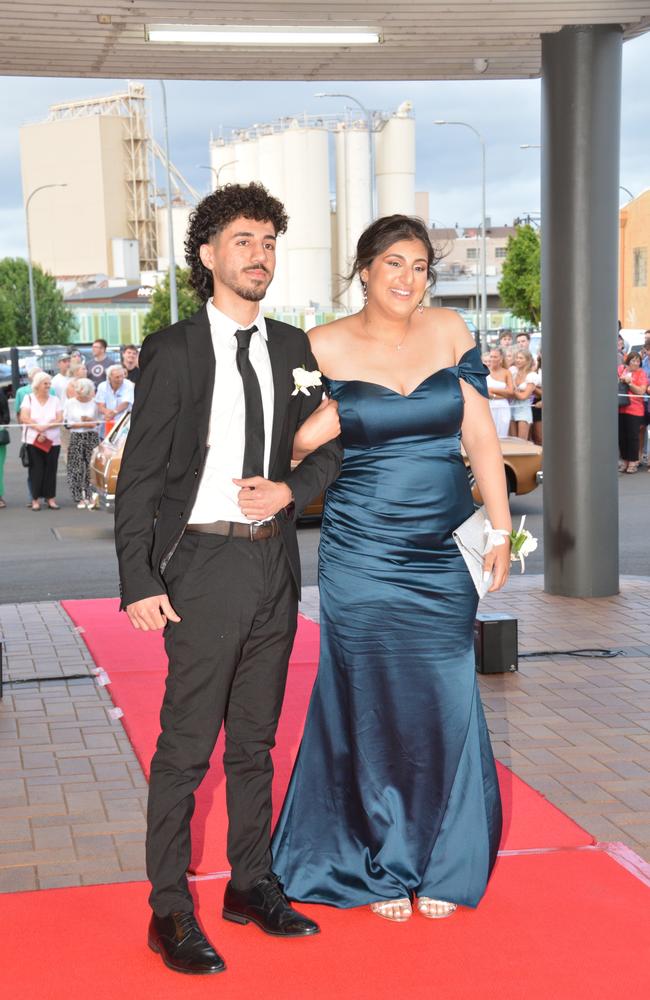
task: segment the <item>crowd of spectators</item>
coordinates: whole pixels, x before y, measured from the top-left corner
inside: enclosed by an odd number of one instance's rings
[[[490,372],[487,381],[491,411],[499,438],[516,437],[530,440],[542,446],[542,359],[539,353],[535,358],[531,352],[531,334],[525,331],[518,332],[513,339],[512,331],[504,330],[499,334],[498,343],[485,353],[483,359]]]
[[[95,447],[133,403],[135,385],[139,377],[138,348],[132,345],[122,348],[121,362],[114,365],[108,355],[106,341],[99,339],[93,343],[88,363],[78,350],[58,358],[58,373],[52,377],[37,367],[28,371],[28,383],[17,390],[15,404],[16,417],[23,425],[21,457],[28,471],[29,508],[39,511],[42,499],[49,509],[56,509],[56,478],[59,459],[65,462],[69,492],[78,509],[94,509],[99,505],[89,478],[90,458]],[[520,330],[515,336],[508,330],[500,332],[497,344],[483,355],[490,374],[487,379],[490,407],[499,438],[514,436],[542,445],[542,356],[531,354],[531,334]],[[617,344],[619,472],[632,474],[649,465],[648,438],[650,423],[650,330],[646,330],[643,344],[630,347],[619,331]],[[0,508],[6,507],[4,496],[4,469],[9,433],[4,426],[10,422],[8,401],[0,388]]]
[[[78,509],[97,509],[98,501],[90,480],[90,463],[93,450],[121,416],[133,407],[134,387],[139,375],[138,348],[130,345],[122,349],[121,363],[114,365],[108,355],[106,340],[98,339],[92,345],[92,354],[87,362],[79,351],[62,354],[57,361],[58,372],[53,376],[37,367],[28,370],[28,383],[17,390],[15,401],[16,419],[22,426],[21,460],[27,471],[28,507],[35,512],[43,508],[60,509],[56,499],[59,460],[65,462],[67,483],[72,498]],[[0,389],[0,508],[5,508],[3,474],[9,433],[5,425],[10,423],[9,406],[4,392]]]
[[[540,352],[535,358],[530,350],[531,336],[526,332],[518,332],[514,338],[510,331],[501,331],[497,344],[484,354],[483,359],[489,370],[487,381],[491,411],[499,438],[514,436],[542,445],[542,357]],[[629,346],[619,330],[617,344],[618,374],[618,416],[619,472],[632,474],[649,467],[648,440],[650,424],[650,330],[645,330],[643,344]]]

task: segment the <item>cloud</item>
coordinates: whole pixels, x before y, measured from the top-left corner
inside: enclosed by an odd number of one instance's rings
[[[417,189],[430,192],[431,217],[447,224],[476,225],[480,216],[480,159],[478,143],[466,129],[433,126],[433,119],[456,119],[472,123],[484,135],[487,145],[488,212],[494,225],[512,221],[513,217],[539,209],[539,150],[520,151],[520,143],[539,144],[540,80],[500,81],[480,80],[461,82],[288,82],[168,81],[167,86],[171,158],[196,189],[208,190],[209,173],[200,167],[208,163],[209,134],[219,135],[232,127],[244,127],[304,112],[317,115],[342,111],[349,101],[314,98],[315,91],[348,92],[371,109],[393,111],[407,98],[413,101],[416,119]],[[0,100],[5,110],[0,128],[0,256],[20,252],[22,213],[18,128],[24,122],[44,119],[50,103],[114,93],[126,87],[123,80],[23,78],[0,77]],[[623,51],[623,92],[621,152],[621,182],[636,194],[650,185],[650,110],[647,100],[647,67],[650,62],[650,33],[625,44]],[[156,139],[162,144],[161,100],[158,82],[146,81]]]

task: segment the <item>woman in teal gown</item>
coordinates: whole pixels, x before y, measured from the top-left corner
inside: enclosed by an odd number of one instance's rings
[[[363,311],[310,333],[330,397],[337,402],[345,454],[341,474],[328,491],[323,516],[319,562],[321,653],[301,747],[273,840],[274,869],[291,899],[349,907],[370,904],[379,915],[401,921],[412,915],[412,898],[424,917],[446,917],[459,904],[474,908],[482,898],[496,856],[501,832],[501,808],[494,761],[476,680],[472,632],[478,594],[451,534],[475,509],[460,448],[461,435],[493,525],[511,530],[501,454],[487,400],[486,370],[463,321],[451,310],[422,308],[421,300],[433,275],[434,254],[423,223],[401,215],[377,220],[360,238],[354,272],[361,279],[365,301]],[[331,404],[302,427],[294,454],[301,456],[333,433]],[[486,556],[486,571],[493,570],[492,591],[503,585],[508,574],[509,548],[507,542]]]

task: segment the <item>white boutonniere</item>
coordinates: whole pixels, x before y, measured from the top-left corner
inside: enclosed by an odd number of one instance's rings
[[[315,387],[322,386],[320,370],[308,371],[303,367],[294,368],[292,372],[294,380],[294,390],[291,395],[294,396],[300,392],[309,397],[309,390]]]

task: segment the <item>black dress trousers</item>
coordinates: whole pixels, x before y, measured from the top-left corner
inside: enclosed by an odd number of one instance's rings
[[[182,621],[165,626],[165,641],[169,670],[161,715],[161,731],[151,768],[148,809],[147,872],[152,885],[150,904],[158,916],[194,909],[185,876],[191,857],[190,823],[194,808],[194,792],[204,777],[221,725],[225,723],[226,743],[224,762],[229,822],[227,847],[234,887],[245,890],[271,869],[270,840],[272,811],[271,792],[273,769],[271,756],[286,683],[287,667],[297,625],[297,597],[281,537],[254,542],[214,534],[185,534],[164,575],[171,602]]]

